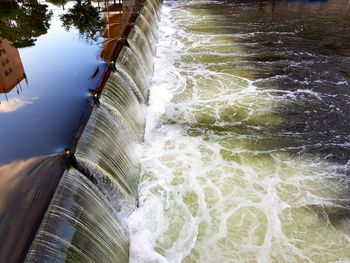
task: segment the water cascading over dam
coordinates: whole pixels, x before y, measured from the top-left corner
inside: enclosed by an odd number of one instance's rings
[[[350,262],[349,128],[349,53],[350,5],[347,0],[321,1],[319,14],[315,15],[315,1],[283,1],[167,0],[160,13],[160,0],[140,1],[140,9],[128,29],[128,33],[111,67],[112,71],[103,89],[99,92],[90,117],[75,147],[70,153],[68,170],[63,155],[31,159],[20,164],[23,173],[55,169],[57,174],[44,173],[30,183],[34,190],[27,188],[27,181],[36,176],[20,178],[25,182],[12,187],[30,192],[29,199],[22,195],[20,200],[39,211],[29,224],[36,226],[43,210],[47,210],[25,258],[26,262],[315,262]],[[23,231],[23,236],[29,236],[33,228],[8,228],[8,233]],[[9,198],[6,206],[12,209],[17,200],[9,194],[0,193]],[[16,241],[13,237],[7,245],[7,254]],[[14,170],[15,165],[1,167],[5,172]],[[2,223],[15,223],[9,214]],[[41,179],[50,183],[45,192]],[[22,210],[21,215],[29,214],[31,210]]]
[[[350,52],[350,6],[348,1],[263,1],[179,0],[164,1],[160,29],[153,85],[150,91],[150,104],[147,114],[144,154],[141,163],[140,207],[128,219],[131,235],[130,244],[131,262],[350,262],[349,128]]]
[[[157,38],[157,28],[160,16],[160,9],[161,1],[155,0],[144,1],[135,21],[132,25],[124,46],[121,50],[114,64],[115,68],[111,73],[104,87],[74,150],[74,166],[65,172],[60,182],[32,244],[25,260],[27,262],[127,262],[129,255],[129,237],[125,219],[138,204],[139,160],[138,146],[143,140],[145,121],[145,105],[148,101],[148,96],[153,70],[153,60]]]

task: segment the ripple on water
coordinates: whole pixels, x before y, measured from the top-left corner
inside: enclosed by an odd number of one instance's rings
[[[331,124],[331,120],[344,119],[348,112],[345,91],[350,86],[343,75],[329,73],[320,61],[336,59],[328,54],[316,55],[315,50],[296,56],[293,46],[285,43],[289,40],[301,41],[297,31],[285,29],[296,23],[304,23],[295,18],[292,23],[271,24],[271,30],[260,30],[266,26],[265,20],[250,24],[255,4],[229,3],[218,1],[171,1],[164,4],[155,70],[155,75],[148,112],[144,154],[141,166],[143,177],[140,187],[140,207],[129,219],[131,238],[131,262],[329,262],[350,260],[350,201],[348,171],[348,128],[338,121]],[[244,10],[238,15],[235,9]],[[319,72],[325,73],[321,79]]]

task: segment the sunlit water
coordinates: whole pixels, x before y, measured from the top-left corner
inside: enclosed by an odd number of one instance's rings
[[[128,219],[131,236],[131,262],[350,262],[350,226],[349,163],[349,122],[350,22],[349,3],[345,1],[332,1],[325,3],[288,2],[220,1],[196,1],[165,1],[163,10],[153,86],[150,95],[145,138],[144,157],[141,163],[140,207]]]

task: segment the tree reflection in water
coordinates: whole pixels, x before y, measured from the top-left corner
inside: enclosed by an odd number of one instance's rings
[[[69,9],[67,13],[61,16],[61,20],[64,26],[68,31],[72,26],[78,29],[81,36],[85,41],[89,42],[96,41],[104,27],[104,19],[100,15],[97,7],[93,6],[90,1],[84,1],[78,0],[76,4],[71,8]]]
[[[36,1],[29,2],[23,2],[19,4],[15,3],[11,3],[11,5],[6,7],[5,9],[1,8],[0,11],[0,37],[7,39],[12,42],[13,46],[18,48],[30,46],[34,46],[35,42],[40,35],[46,34],[50,26],[50,20],[52,15],[52,11],[48,11],[48,5],[40,4]]]
[[[38,37],[44,34],[46,34],[50,26],[50,22],[52,15],[52,11],[48,9],[48,6],[37,1],[26,1],[24,2],[11,2],[5,6],[3,4],[0,8],[0,38],[8,39],[14,47],[20,48],[24,47],[33,46]],[[81,37],[89,43],[96,41],[104,27],[104,19],[100,16],[98,8],[93,6],[90,1],[84,1],[78,0],[75,5],[64,14],[60,16],[63,26],[66,30],[70,30],[73,27],[77,28]],[[67,1],[63,0],[51,0],[50,3],[63,5]]]

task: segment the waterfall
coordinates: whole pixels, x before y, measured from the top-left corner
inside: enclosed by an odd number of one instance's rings
[[[149,8],[153,10],[152,15],[148,12],[148,16],[157,18],[153,22],[149,23],[146,17],[140,19],[138,18],[135,23],[129,34],[127,41],[130,47],[139,60],[137,61],[142,61],[141,65],[143,65],[145,72],[148,76],[153,76],[153,58],[155,55],[155,44],[156,38],[155,38],[158,21],[158,14],[155,10],[151,2],[147,2],[142,10],[140,16],[143,16],[143,10],[147,10],[147,3],[148,3]],[[150,26],[151,23],[154,26]],[[149,28],[146,27],[149,26]]]
[[[137,192],[139,172],[136,154],[134,151],[136,144],[136,138],[132,138],[131,134],[116,116],[112,115],[108,110],[103,107],[95,107],[92,113],[89,121],[79,141],[75,155],[80,169],[86,171],[102,184],[112,187],[111,191],[115,191],[119,197],[121,202],[125,201],[128,205],[135,206],[137,197]]]
[[[157,42],[157,36],[156,38],[157,32],[156,34],[157,30],[154,26],[153,27],[143,12],[140,12],[140,13],[135,23],[139,28],[139,30],[143,32],[151,45],[153,54],[155,54],[155,50],[156,48],[155,46]]]
[[[110,201],[99,190],[97,186],[92,183],[83,175],[74,169],[69,169],[63,176],[60,184],[54,196],[47,212],[26,259],[26,262],[118,262],[126,262],[128,259],[128,240],[127,235],[123,226],[116,216]]]
[[[147,2],[146,0],[143,6],[141,11],[140,9],[140,13],[148,12],[151,16],[149,18],[154,22],[153,25],[158,25],[159,22],[161,18],[161,8],[160,8],[163,1],[161,0],[148,0]]]
[[[142,106],[138,101],[136,96],[130,88],[131,85],[121,75],[116,72],[111,74],[109,79],[106,84],[101,94],[100,101],[102,106],[109,109],[111,113],[116,115],[116,116],[129,130],[133,132],[134,136],[140,141],[142,140],[144,131],[144,123],[145,113]]]
[[[155,44],[157,40],[157,27],[160,17],[160,7],[161,1],[149,0],[143,5],[127,39],[127,45],[122,48],[115,62],[115,70],[111,72],[103,90],[98,96],[98,103],[93,107],[91,115],[75,147],[73,161],[74,168],[70,168],[63,176],[27,255],[26,262],[128,262],[128,254],[129,234],[124,220],[138,204],[138,186],[140,177],[138,146],[143,140],[145,121],[145,106],[147,102],[153,71],[153,57],[155,53]]]
[[[115,63],[116,72],[112,73],[100,97],[100,104],[95,107],[77,146],[75,155],[80,169],[86,172],[104,186],[102,190],[113,196],[117,196],[118,203],[117,208],[124,211],[129,210],[136,205],[139,173],[137,148],[137,144],[142,140],[144,127],[144,113],[141,106],[147,101],[152,76],[150,70],[152,62],[152,56],[147,48],[150,37],[137,33],[136,28],[141,27],[145,23],[135,20],[135,31],[131,31],[128,41],[132,45],[123,47]],[[147,12],[154,23],[152,29],[154,33],[158,22],[158,15],[150,1],[146,3],[139,13]],[[154,12],[147,11],[147,6],[151,8]]]
[[[136,84],[138,88],[137,95],[142,98],[142,103],[147,101],[150,84],[150,76],[146,72],[145,67],[141,63],[134,51],[131,48],[124,46],[120,53],[116,62],[117,71],[133,79]]]
[[[153,57],[154,55],[152,45],[148,40],[146,36],[140,29],[136,24],[131,30],[129,35],[128,38],[128,43],[132,49],[138,57],[142,61],[145,66],[147,74],[149,75],[153,75]]]

